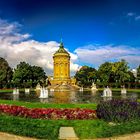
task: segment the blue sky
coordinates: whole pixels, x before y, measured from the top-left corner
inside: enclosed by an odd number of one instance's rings
[[[140,50],[139,52],[140,44],[140,0],[50,0],[1,0],[0,7],[0,15],[1,23],[0,25],[6,27],[12,25],[16,26],[12,30],[5,35],[1,34],[1,38],[10,37],[10,39],[12,35],[18,37],[14,34],[18,34],[24,38],[17,39],[18,40],[11,41],[11,46],[16,50],[15,44],[17,47],[24,43],[28,43],[29,47],[34,44],[30,44],[31,40],[40,44],[54,42],[57,49],[60,40],[62,37],[66,48],[71,52],[72,56],[72,64],[76,68],[86,64],[97,68],[102,63],[106,61],[117,61],[121,59],[125,59],[128,61],[131,68],[136,68],[140,63]],[[16,64],[18,61],[11,56],[13,61],[9,62]],[[36,62],[30,61],[30,63],[36,64]],[[4,54],[9,55],[5,50]],[[1,44],[6,45],[1,40]],[[51,64],[53,60],[49,60]],[[22,35],[27,35],[25,38]],[[7,57],[8,60],[12,60],[11,59]],[[44,65],[49,62],[44,63]],[[19,43],[17,46],[17,42]],[[28,60],[27,58],[24,60]],[[0,55],[4,56],[3,54]]]

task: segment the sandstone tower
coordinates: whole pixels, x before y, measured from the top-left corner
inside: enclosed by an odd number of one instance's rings
[[[54,53],[53,57],[54,65],[54,72],[53,79],[50,81],[52,85],[68,84],[71,84],[70,71],[70,55],[64,48],[64,46],[62,42],[61,42],[58,50]]]

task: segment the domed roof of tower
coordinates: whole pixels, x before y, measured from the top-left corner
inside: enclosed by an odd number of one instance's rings
[[[59,55],[64,54],[69,55],[69,54],[64,48],[63,42],[61,42],[59,48],[54,54],[55,55],[61,54]]]

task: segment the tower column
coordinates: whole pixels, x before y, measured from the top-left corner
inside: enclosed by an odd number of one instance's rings
[[[54,74],[53,83],[55,84],[70,83],[70,56],[68,52],[64,49],[63,43],[60,43],[60,45],[58,51],[57,50],[53,57],[54,63]]]

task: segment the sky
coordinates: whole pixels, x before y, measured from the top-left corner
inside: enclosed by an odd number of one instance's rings
[[[14,68],[21,61],[25,61],[33,65],[37,65],[43,67],[48,75],[52,75],[53,69],[53,63],[52,56],[54,52],[58,49],[61,38],[62,38],[65,47],[71,56],[71,73],[74,74],[80,67],[84,65],[88,65],[98,69],[101,64],[107,61],[112,62],[118,61],[124,59],[128,62],[131,69],[138,67],[140,64],[140,1],[138,0],[1,0],[0,3],[0,57],[3,57],[9,62],[10,66]]]

